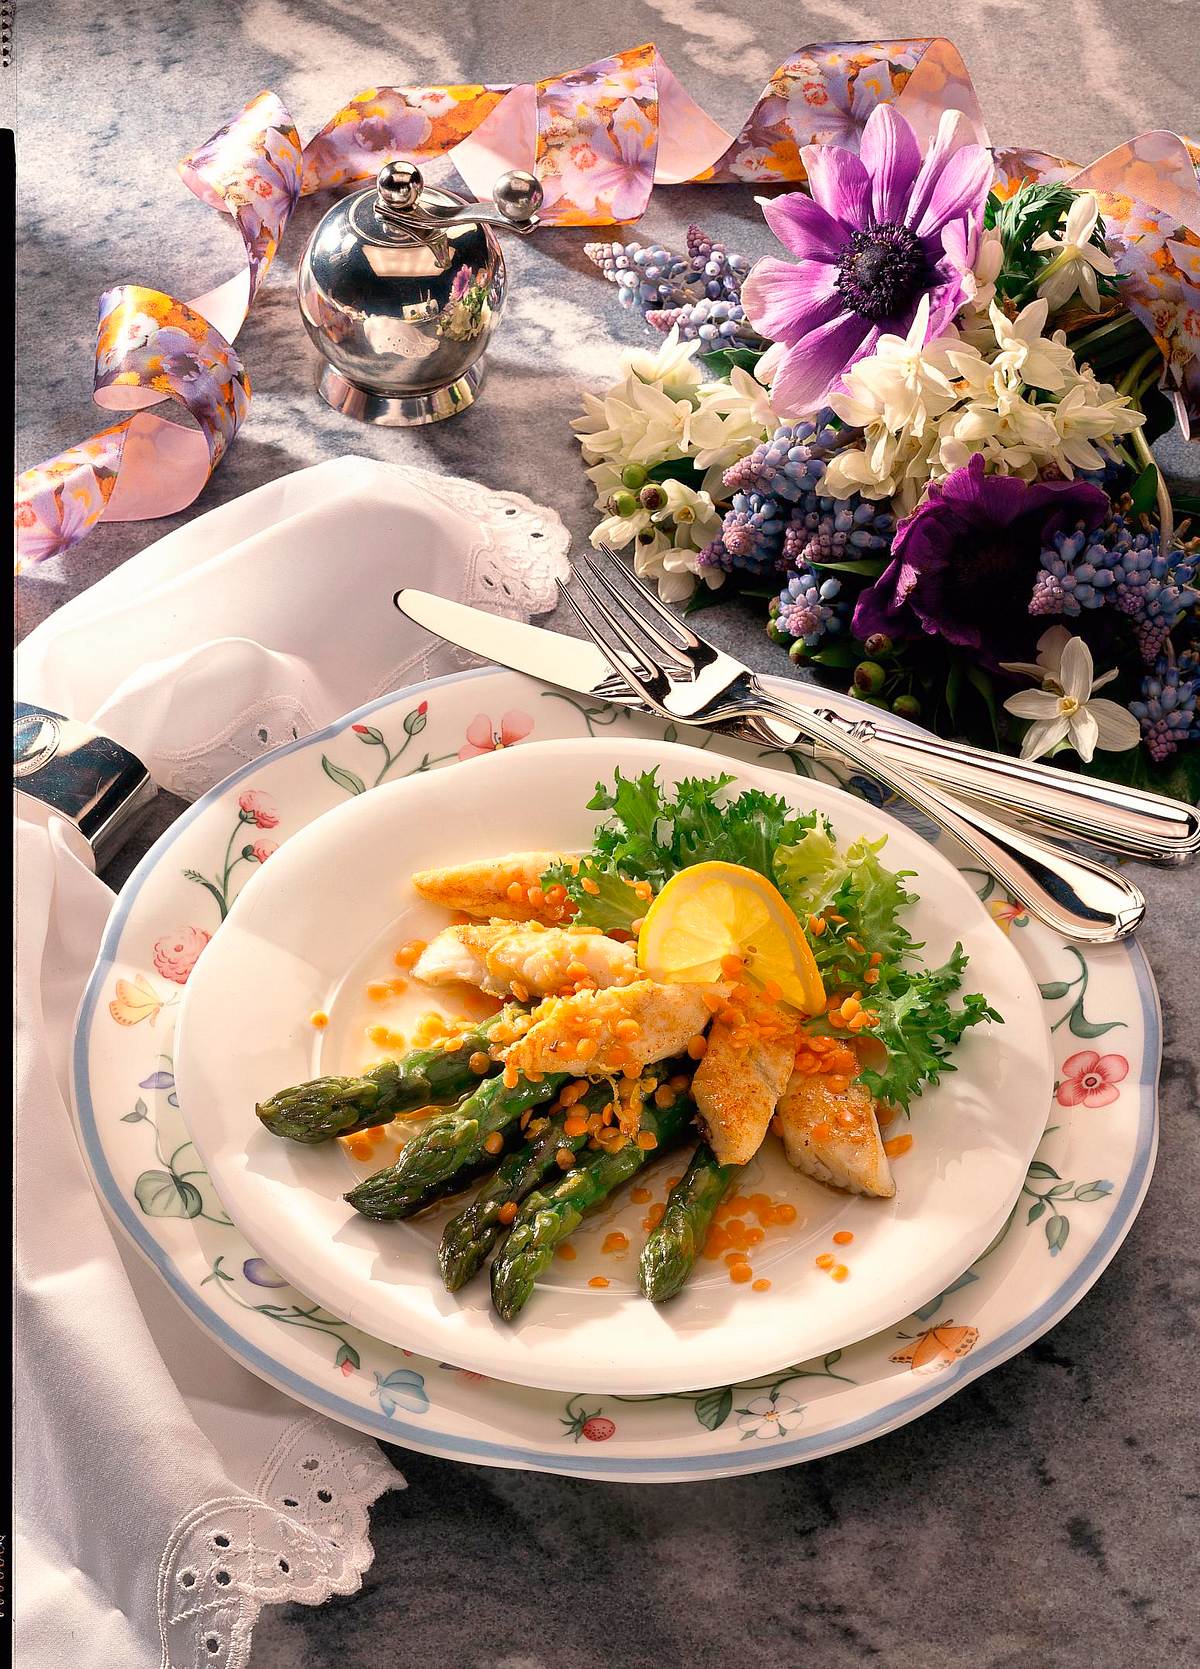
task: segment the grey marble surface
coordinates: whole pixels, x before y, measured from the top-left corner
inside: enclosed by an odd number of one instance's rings
[[[1048,1337],[914,1425],[871,1445],[791,1471],[711,1484],[640,1488],[490,1471],[394,1452],[410,1483],[374,1509],[375,1561],[356,1599],[265,1612],[255,1633],[254,1669],[435,1663],[451,1669],[670,1669],[687,1664],[850,1666],[871,1659],[895,1669],[1106,1669],[1136,1657],[1153,1666],[1199,1665],[1196,1481],[1198,1085],[1195,873],[1144,872],[1152,912],[1142,938],[1159,979],[1164,1013],[1163,1134],[1157,1173],[1145,1209],[1103,1281]],[[1005,1],[775,7],[762,0],[609,0],[599,8],[531,0],[431,0],[421,9],[367,0],[139,0],[103,11],[80,0],[28,0],[18,5],[19,208],[18,464],[31,464],[102,426],[88,396],[96,297],[111,280],[134,278],[186,296],[235,270],[235,236],[181,187],[170,165],[262,86],[281,94],[305,136],[364,84],[524,78],[652,38],[687,85],[726,126],[737,124],[786,50],[809,41],[942,32],[956,39],[974,76],[997,143],[1022,142],[1086,160],[1146,126],[1198,129],[1195,0]],[[325,203],[309,200],[298,211],[271,279],[239,340],[255,385],[251,419],[189,517],[293,469],[351,450],[474,477],[553,504],[580,539],[590,525],[587,495],[567,427],[581,387],[605,381],[617,342],[640,337],[581,256],[582,233],[550,231],[512,252],[513,294],[481,404],[452,423],[408,434],[357,428],[318,405],[293,293],[295,260]],[[21,632],[184,518],[100,528],[84,545],[21,580]],[[749,191],[685,189],[658,192],[644,228],[668,239],[695,217],[752,255],[766,243]],[[707,614],[704,627],[761,668],[782,666],[752,611],[730,606]]]

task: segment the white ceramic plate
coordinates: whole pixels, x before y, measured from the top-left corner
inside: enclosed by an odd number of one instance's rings
[[[253,1105],[281,1087],[326,1072],[355,1072],[374,1054],[365,1029],[382,1018],[404,1032],[437,995],[414,984],[385,1007],[366,998],[367,982],[387,979],[395,947],[448,925],[451,915],[421,902],[407,879],[414,870],[531,849],[580,850],[589,846],[598,815],[586,808],[597,781],[657,768],[664,782],[713,772],[707,754],[675,744],[597,739],[537,744],[485,754],[453,772],[425,773],[355,798],[314,822],[252,876],[188,985],[181,1018],[176,1071],[185,1121],[227,1211],[261,1254],[293,1284],[370,1334],[511,1382],[562,1390],[646,1394],[702,1389],[725,1377],[752,1378],[843,1347],[897,1320],[941,1290],[989,1243],[1012,1209],[1039,1140],[1053,1091],[1053,1068],[1036,985],[954,867],[896,819],[834,788],[743,766],[733,787],[783,788],[797,810],[825,812],[842,842],[887,836],[887,862],[914,875],[910,929],[935,967],[962,941],[970,958],[967,989],[983,989],[1006,1023],[973,1030],[955,1055],[957,1069],[917,1104],[910,1151],[896,1161],[897,1195],[886,1202],[847,1195],[793,1173],[775,1140],[766,1142],[741,1188],[792,1202],[799,1220],[755,1249],[754,1270],[772,1283],[765,1292],[732,1283],[724,1266],[703,1263],[681,1296],[666,1306],[648,1305],[637,1289],[636,1260],[645,1208],[622,1193],[574,1236],[575,1262],[556,1262],[514,1325],[495,1316],[485,1276],[452,1296],[442,1286],[435,1255],[444,1222],[462,1201],[413,1222],[380,1225],[360,1218],[342,1196],[358,1177],[338,1143],[313,1148],[273,1138],[254,1119]],[[843,1257],[851,1278],[836,1283],[816,1262],[840,1230],[855,1236]],[[605,1236],[624,1231],[631,1251],[619,1260],[601,1251]],[[683,1163],[676,1154],[644,1173],[651,1188]],[[317,1008],[331,1013],[330,1030],[315,1031],[308,1018]],[[393,1161],[390,1151],[377,1151],[369,1170]]]
[[[569,697],[511,673],[487,669],[401,690],[241,770],[182,814],[141,863],[117,901],[80,1013],[71,1077],[82,1142],[106,1207],[196,1320],[247,1367],[310,1406],[382,1439],[447,1458],[615,1481],[667,1482],[747,1473],[795,1464],[872,1439],[924,1413],[1046,1332],[1087,1293],[1127,1235],[1150,1181],[1156,1146],[1160,1030],[1154,982],[1137,943],[1077,951],[1026,917],[975,871],[963,872],[1041,987],[1042,1025],[1052,1040],[1058,1085],[1049,1122],[1016,1208],[990,1248],[915,1313],[843,1352],[745,1383],[725,1376],[709,1391],[632,1399],[528,1390],[375,1340],[300,1293],[270,1268],[230,1220],[188,1140],[173,1082],[174,1027],[195,954],[220,932],[225,909],[256,864],[239,853],[250,838],[282,848],[317,816],[376,784],[469,758],[502,742],[612,734],[674,739],[671,728]],[[712,754],[804,772],[803,761],[692,733]]]

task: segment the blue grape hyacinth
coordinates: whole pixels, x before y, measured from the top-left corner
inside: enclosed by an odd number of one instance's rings
[[[741,287],[751,262],[694,225],[688,228],[686,253],[673,252],[660,245],[609,242],[587,243],[583,252],[617,288],[620,305],[638,311],[652,327],[664,333],[676,327],[682,340],[700,340],[707,350],[740,345],[765,345],[747,321],[741,303]]]
[[[1200,566],[1200,540],[1163,549],[1157,528],[1136,526],[1131,516],[1119,511],[1101,526],[1089,532],[1083,523],[1055,535],[1051,545],[1041,551],[1042,571],[1035,582],[1029,606],[1030,614],[1074,617],[1110,603],[1130,618],[1144,660],[1151,665],[1162,651],[1172,630],[1200,605],[1200,594],[1191,585]]]
[[[775,629],[793,640],[801,640],[807,648],[815,648],[825,636],[837,635],[845,629],[847,622],[847,608],[841,596],[843,588],[840,580],[834,575],[821,577],[809,567],[803,567],[790,575],[779,595],[773,617]]]
[[[1172,662],[1168,657],[1160,657],[1151,673],[1144,679],[1140,698],[1130,702],[1130,710],[1139,721],[1148,752],[1155,761],[1161,763],[1174,754],[1180,745],[1200,738],[1200,654],[1189,649]]]

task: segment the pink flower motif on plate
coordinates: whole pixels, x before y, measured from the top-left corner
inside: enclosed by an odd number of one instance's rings
[[[239,805],[243,818],[247,821],[252,821],[259,829],[268,829],[278,826],[279,817],[272,800],[265,793],[255,790],[248,790],[239,795]]]
[[[252,845],[251,850],[253,858],[260,864],[265,863],[270,856],[278,849],[278,844],[272,841],[264,840],[257,840]]]
[[[153,959],[155,967],[162,976],[180,985],[186,982],[200,955],[210,939],[210,934],[202,929],[188,926],[155,942]]]
[[[1129,1066],[1126,1058],[1116,1054],[1101,1055],[1092,1049],[1073,1054],[1062,1064],[1063,1077],[1056,1090],[1056,1098],[1060,1105],[1067,1107],[1082,1105],[1090,1108],[1107,1107],[1119,1097],[1117,1085],[1127,1077]]]
[[[458,751],[458,759],[464,760],[514,745],[530,735],[534,728],[534,720],[530,715],[520,710],[512,709],[501,716],[498,729],[489,716],[482,713],[476,715],[467,729],[465,743]]]

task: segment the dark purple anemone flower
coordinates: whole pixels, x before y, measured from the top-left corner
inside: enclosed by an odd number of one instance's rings
[[[776,235],[798,259],[797,264],[771,257],[758,261],[744,282],[741,299],[748,319],[764,336],[787,346],[772,384],[777,409],[802,415],[818,407],[854,361],[873,352],[881,334],[907,335],[923,295],[931,301],[926,341],[940,335],[966,299],[963,274],[950,253],[975,246],[993,173],[991,154],[979,144],[963,143],[964,123],[958,112],[946,112],[924,158],[911,125],[892,105],[878,105],[864,125],[858,154],[835,146],[803,148],[810,195],[791,193],[764,204],[764,216]]]
[[[974,652],[990,668],[1019,654],[1042,626],[1029,615],[1030,592],[1040,568],[1040,552],[1058,530],[1082,520],[1091,529],[1109,512],[1108,498],[1100,488],[1079,480],[1026,481],[1017,477],[985,474],[983,456],[977,455],[940,482],[933,482],[920,506],[900,524],[892,543],[892,562],[857,601],[852,631],[861,641],[875,632],[902,639],[922,631]]]

